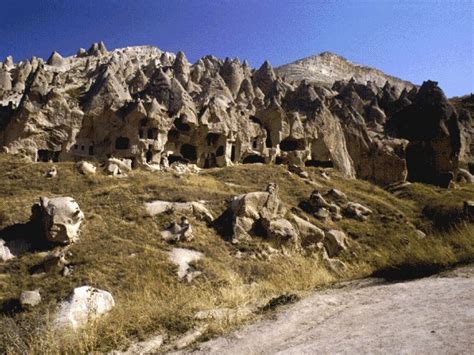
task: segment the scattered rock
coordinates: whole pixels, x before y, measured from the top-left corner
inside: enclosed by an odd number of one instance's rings
[[[55,167],[51,167],[49,168],[45,171],[44,176],[45,176],[49,178],[53,178],[57,176],[58,172],[57,173],[57,168]]]
[[[324,246],[327,252],[329,259],[339,255],[341,251],[347,250],[349,245],[348,240],[349,240],[345,233],[342,231],[332,229],[325,232],[325,237],[323,241]]]
[[[338,259],[334,258],[330,258],[326,249],[323,249],[323,262],[326,267],[331,271],[336,274],[340,274],[347,269],[347,265],[342,261]]]
[[[85,161],[81,161],[76,164],[76,168],[81,174],[88,175],[94,175],[96,172],[97,167],[96,167],[93,163]]]
[[[324,236],[324,231],[309,222],[304,220],[296,215],[292,215],[295,225],[301,238],[303,244],[315,244],[323,240]]]
[[[84,215],[76,201],[70,197],[57,197],[53,198],[41,197],[39,203],[32,205],[32,212],[31,221],[39,223],[42,229],[45,239],[50,242],[65,244],[73,242],[78,238],[80,227],[84,219]]]
[[[370,215],[373,213],[370,209],[358,203],[352,202],[348,202],[345,206],[343,210],[344,214],[349,217],[352,218],[356,219],[360,221],[365,221],[368,217]]]
[[[108,312],[115,306],[115,302],[112,296],[109,292],[91,287],[91,286],[76,287],[66,301],[62,302],[56,315],[55,320],[55,324],[59,329],[68,327],[74,330],[80,329],[86,325],[88,321],[91,321]]]
[[[297,302],[300,298],[295,294],[289,293],[291,294],[283,294],[279,296],[272,298],[266,305],[261,308],[261,311],[265,312],[266,311],[273,310],[281,306]]]
[[[161,231],[161,235],[164,240],[170,242],[191,241],[194,237],[191,226],[186,217],[182,217],[180,222],[174,222],[165,230]]]
[[[41,303],[42,298],[41,297],[39,290],[35,290],[31,291],[22,291],[20,297],[19,301],[21,306],[25,309],[29,309],[34,307]]]
[[[199,327],[190,330],[186,333],[179,339],[176,342],[174,347],[178,350],[186,348],[188,346],[193,343],[201,337],[204,333],[207,328],[207,324]]]
[[[188,213],[199,219],[206,221],[208,223],[212,222],[214,218],[212,214],[205,206],[203,202],[173,202],[157,200],[151,202],[145,203],[145,207],[147,211],[150,216],[154,216],[163,213],[171,213],[175,212],[184,213]]]
[[[5,241],[2,239],[0,239],[0,261],[4,262],[12,259],[15,257],[11,252],[9,248],[5,245]]]
[[[153,354],[158,352],[162,346],[164,342],[165,338],[162,334],[158,334],[145,341],[140,342],[136,343],[131,346],[124,352],[115,352],[118,354],[124,355],[147,354]]]
[[[115,176],[126,176],[126,173],[130,172],[132,169],[132,161],[129,159],[125,159],[109,158],[106,164],[105,171],[108,175]]]
[[[173,248],[169,254],[172,262],[178,266],[178,272],[177,274],[179,279],[185,279],[189,282],[194,278],[199,275],[197,272],[193,272],[191,269],[190,263],[200,260],[204,255],[200,252],[188,249],[180,248]]]

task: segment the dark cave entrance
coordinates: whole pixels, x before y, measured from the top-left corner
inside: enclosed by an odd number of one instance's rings
[[[305,148],[305,140],[303,139],[297,139],[287,138],[280,142],[280,149],[283,151],[287,151],[304,150]]]
[[[196,147],[192,145],[188,144],[183,144],[181,147],[180,152],[183,157],[184,158],[190,161],[196,161],[197,159],[197,154]]]
[[[251,154],[253,155],[249,155],[243,159],[242,163],[245,164],[263,163],[265,163],[265,161],[264,157],[261,156],[256,154]]]

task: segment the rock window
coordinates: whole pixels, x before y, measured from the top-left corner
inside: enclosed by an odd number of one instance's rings
[[[158,137],[158,129],[154,128],[149,128],[147,131],[147,137],[148,139],[152,139],[156,140]]]
[[[216,152],[216,156],[219,157],[224,155],[224,148],[221,144],[221,146],[219,146]]]
[[[216,144],[219,138],[219,134],[213,133],[209,133],[206,138],[208,147]]]
[[[235,162],[236,158],[236,149],[235,145],[232,145],[231,148],[231,161]]]
[[[95,146],[91,145],[90,144],[89,149],[88,151],[89,155],[93,155],[94,153],[94,147]]]
[[[252,147],[253,149],[257,149],[258,147],[258,141],[259,140],[255,139],[252,141]]]
[[[129,138],[125,137],[118,137],[115,142],[115,148],[119,150],[124,150],[129,148]]]

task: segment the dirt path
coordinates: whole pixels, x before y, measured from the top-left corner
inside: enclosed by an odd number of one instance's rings
[[[271,318],[243,328],[229,335],[201,344],[195,353],[232,354],[293,354],[374,353],[379,354],[394,353],[443,354],[474,353],[474,266],[469,266],[427,278],[396,283],[386,283],[374,279],[349,283],[339,288],[318,292],[278,313]]]

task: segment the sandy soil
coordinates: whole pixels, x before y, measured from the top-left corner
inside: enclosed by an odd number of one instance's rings
[[[274,315],[255,324],[249,325],[231,334],[200,344],[195,353],[232,354],[305,354],[312,353],[325,354],[344,353],[348,354],[363,353],[384,354],[388,353],[407,354],[474,354],[474,266],[472,265],[423,279],[393,283],[388,283],[381,280],[371,279],[347,283],[336,288],[318,292]]]

